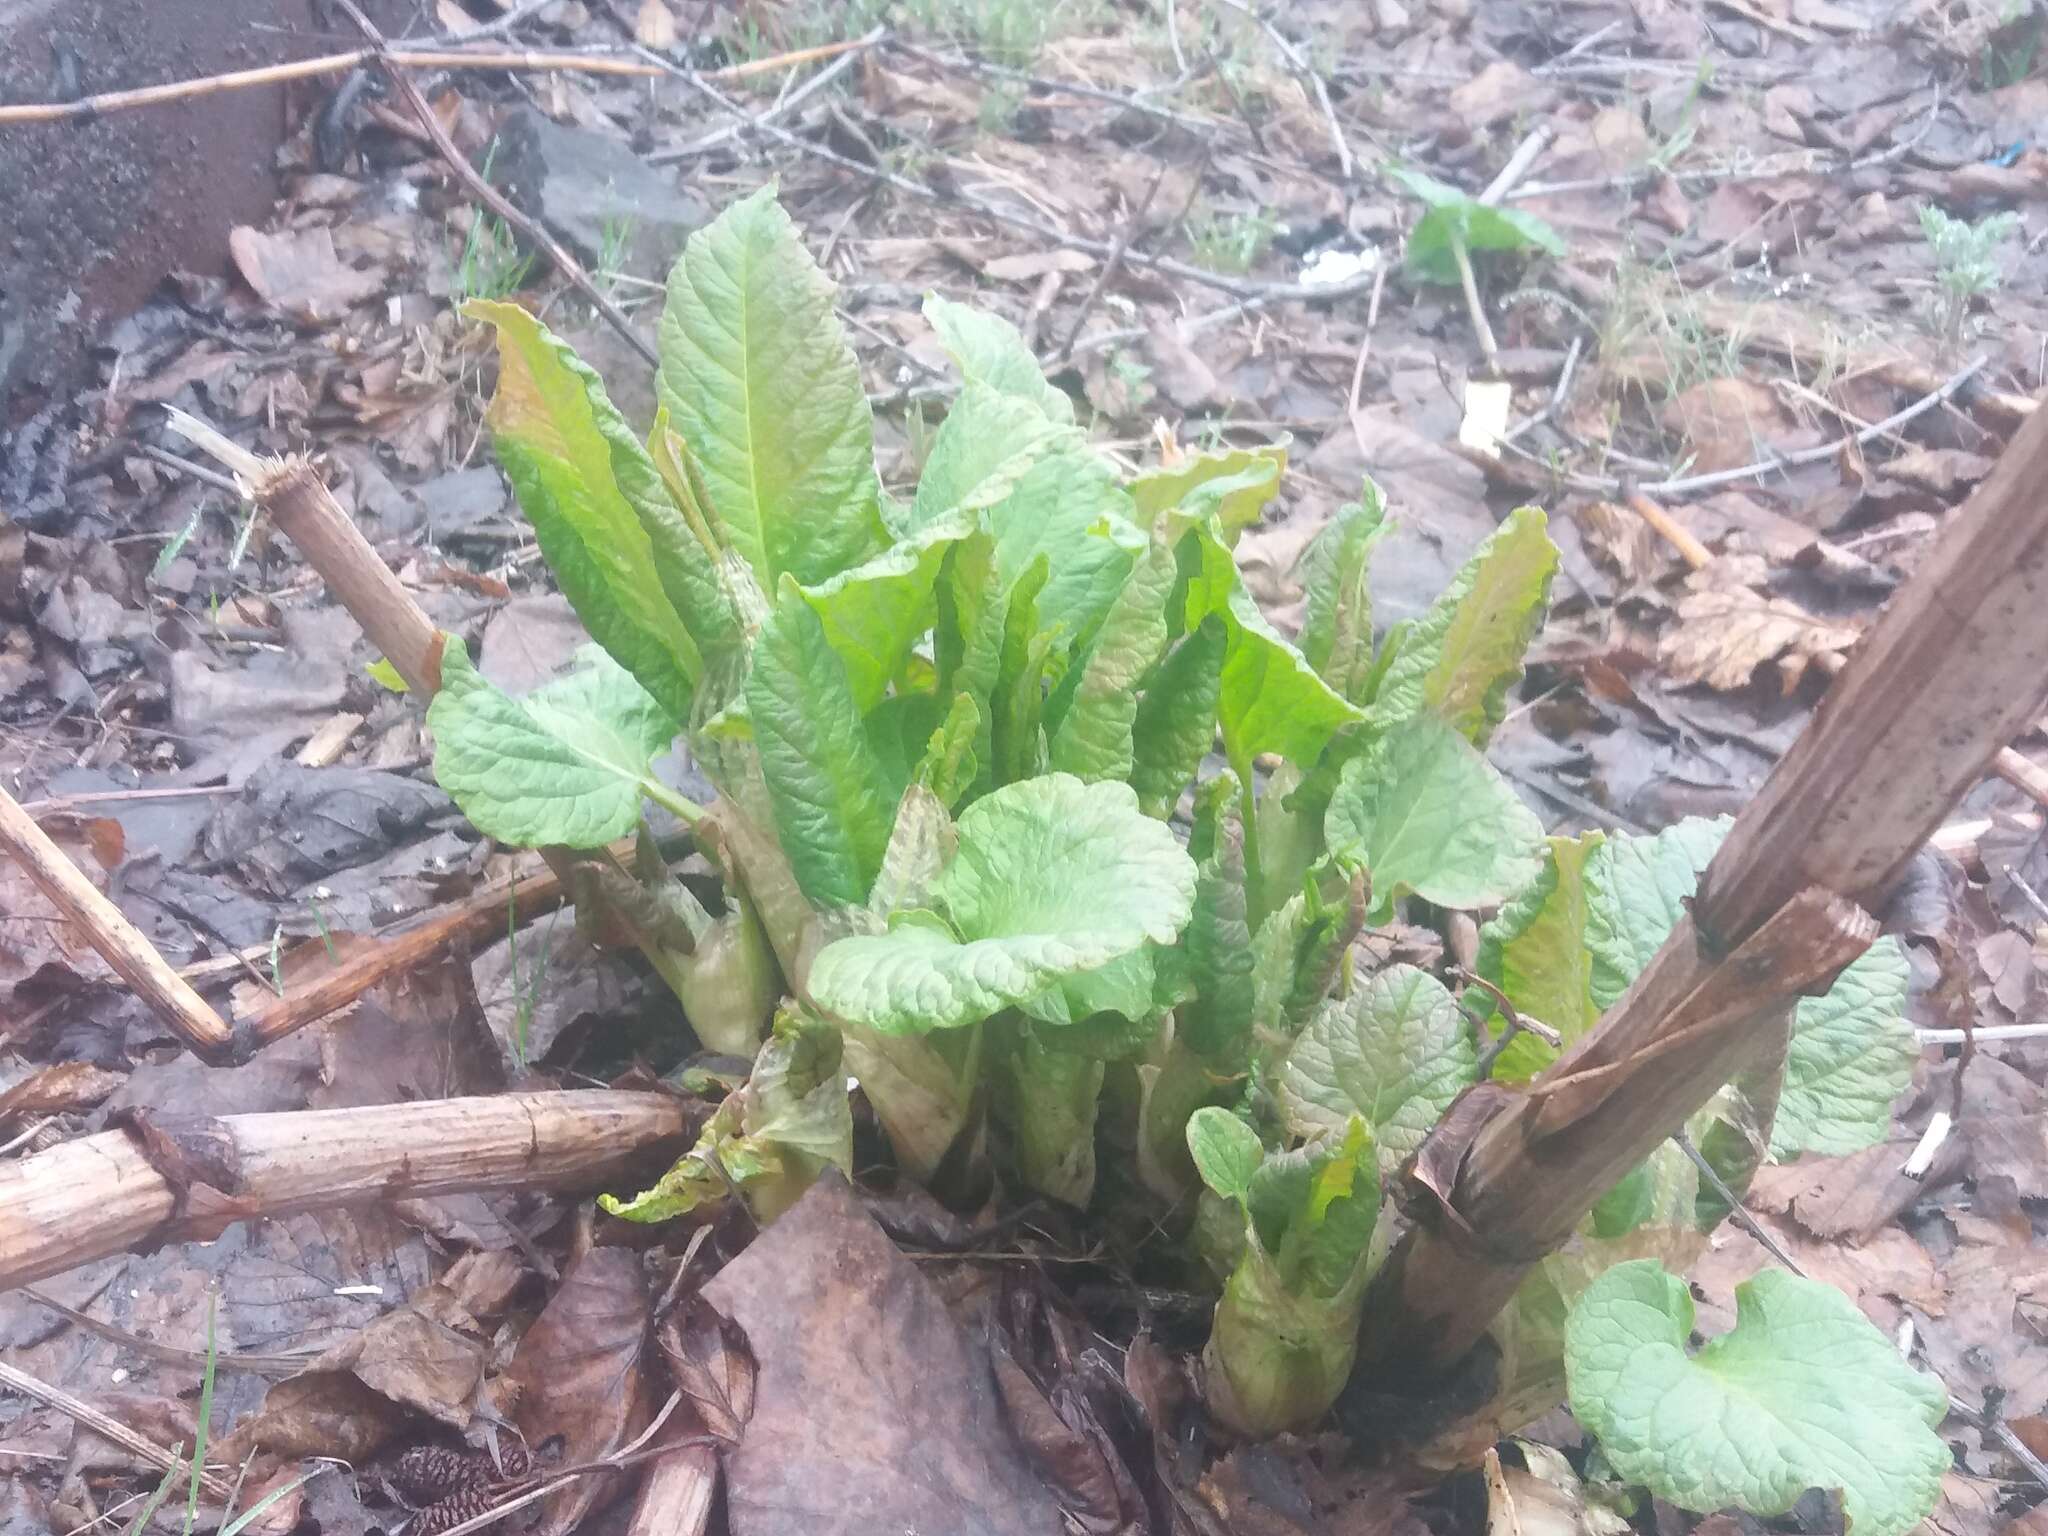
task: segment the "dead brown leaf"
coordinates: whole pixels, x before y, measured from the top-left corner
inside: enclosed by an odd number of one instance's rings
[[[1767,662],[1781,662],[1785,692],[1791,692],[1818,657],[1847,650],[1860,638],[1858,628],[1820,618],[1788,600],[1766,596],[1748,587],[1698,589],[1679,599],[1675,624],[1663,637],[1659,662],[1675,681],[1701,683],[1727,692],[1747,687],[1756,668]]]
[[[844,1180],[829,1170],[800,1201],[703,1289],[708,1300],[742,1327],[760,1368],[754,1410],[741,1445],[727,1457],[729,1519],[733,1536],[863,1536],[882,1530],[957,1531],[1042,1536],[1060,1528],[1059,1508],[1028,1467],[1004,1420],[985,1354],[953,1319],[924,1275],[901,1255],[861,1207]]]
[[[1683,437],[1692,456],[1692,472],[1707,473],[1740,467],[1768,459],[1802,431],[1766,382],[1742,375],[1708,380],[1684,390],[1663,407],[1660,418],[1666,429]]]
[[[589,1251],[565,1274],[562,1285],[522,1340],[506,1375],[519,1394],[517,1422],[530,1448],[561,1436],[566,1461],[572,1465],[595,1460],[621,1449],[652,1417],[652,1396],[646,1367],[652,1308],[638,1254],[626,1249],[600,1246]],[[564,1536],[615,1490],[616,1479],[601,1474],[578,1479],[545,1500],[539,1530],[549,1536]]]
[[[342,263],[336,254],[331,230],[324,225],[283,232],[267,232],[239,225],[229,235],[229,249],[244,280],[260,298],[292,318],[307,324],[325,324],[343,317],[352,306],[381,292],[387,276],[380,268],[354,269]]]

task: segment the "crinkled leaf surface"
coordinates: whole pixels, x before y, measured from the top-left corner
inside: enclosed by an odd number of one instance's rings
[[[918,638],[932,625],[934,585],[947,552],[968,530],[964,519],[954,517],[933,522],[879,554],[803,593],[823,624],[828,643],[842,661],[857,707],[864,714],[874,708],[903,666]]]
[[[1227,543],[1234,541],[1238,532],[1254,523],[1277,494],[1288,456],[1284,445],[1270,444],[1252,448],[1231,448],[1188,455],[1172,468],[1155,468],[1139,473],[1130,483],[1134,517],[1141,528],[1156,529],[1163,513],[1179,510],[1192,520],[1214,513]]]
[[[1585,864],[1586,908],[1585,943],[1591,958],[1590,987],[1594,1008],[1603,1011],[1619,999],[1670,934],[1731,823],[1725,818],[1688,818],[1650,837],[1612,837],[1591,855]]]
[[[1178,952],[1185,963],[1194,994],[1177,1010],[1177,1039],[1225,1073],[1239,1070],[1249,1054],[1255,1006],[1254,951],[1248,913],[1248,897],[1241,828],[1235,805],[1237,790],[1235,776],[1226,771],[1203,788],[1205,799],[1213,793],[1220,803],[1209,812],[1214,823],[1213,848],[1199,863],[1195,906]]]
[[[1332,734],[1343,725],[1364,718],[1358,709],[1330,688],[1301,653],[1273,627],[1244,588],[1233,557],[1210,520],[1191,533],[1200,567],[1189,583],[1187,625],[1191,630],[1212,616],[1224,623],[1227,639],[1217,712],[1228,757],[1242,778],[1249,778],[1252,758],[1272,752],[1305,767],[1313,764]]]
[[[1158,661],[1168,641],[1166,604],[1177,575],[1173,550],[1156,538],[1130,573],[1081,664],[1072,696],[1051,740],[1051,767],[1084,779],[1130,779],[1134,759],[1133,738],[1140,699],[1140,683]]]
[[[1040,627],[1061,626],[1068,645],[1087,646],[1122,589],[1135,559],[1146,549],[1146,537],[1131,519],[1131,501],[1108,463],[1084,447],[1077,446],[1049,454],[1028,468],[1009,495],[987,509],[983,521],[995,536],[997,571],[1005,586],[1014,584],[1041,555],[1049,562],[1048,580],[1037,598]]]
[[[448,636],[442,657],[442,686],[427,711],[435,742],[434,777],[482,833],[517,846],[594,847],[628,834],[638,822],[651,759],[671,746],[679,727],[645,689],[604,652],[590,647],[575,671],[519,699],[506,694],[474,669],[459,638]]]
[[[1372,549],[1387,532],[1384,498],[1377,485],[1367,479],[1360,502],[1344,504],[1304,549],[1298,566],[1305,597],[1305,613],[1297,644],[1308,661],[1343,697],[1360,706],[1370,701],[1366,687],[1372,674],[1374,654],[1368,569]]]
[[[1194,1110],[1186,1125],[1186,1140],[1196,1168],[1206,1187],[1225,1199],[1243,1202],[1249,1195],[1252,1179],[1266,1155],[1258,1133],[1240,1117],[1220,1107],[1208,1106]]]
[[[599,1201],[609,1213],[644,1224],[663,1221],[724,1198],[737,1185],[760,1220],[768,1221],[788,1207],[827,1164],[851,1174],[853,1122],[838,1032],[817,1022],[786,1013],[759,1053],[747,1083],[721,1106],[700,1135],[699,1142],[652,1187],[624,1202],[606,1194]]]
[[[1159,667],[1138,705],[1133,724],[1133,760],[1130,779],[1148,816],[1169,817],[1214,742],[1227,633],[1221,620],[1211,619],[1182,638]]]
[[[1073,401],[1045,379],[1037,360],[1016,327],[1000,317],[932,293],[925,301],[924,314],[968,384],[982,384],[1030,403],[1052,421],[1069,424],[1074,421]]]
[[[1390,658],[1367,713],[1376,725],[1387,726],[1424,711],[1436,715],[1477,745],[1483,745],[1503,717],[1507,692],[1522,675],[1524,652],[1542,623],[1558,558],[1542,511],[1527,507],[1516,510],[1480,545],[1427,612],[1405,630],[1401,644]]]
[[[1932,1509],[1953,1455],[1935,1430],[1947,1413],[1947,1394],[1937,1381],[1906,1366],[1890,1342],[1840,1291],[1780,1270],[1768,1270],[1737,1287],[1737,1326],[1688,1356],[1695,1311],[1686,1284],[1650,1259],[1611,1267],[1579,1297],[1566,1324],[1566,1365],[1572,1411],[1595,1436],[1618,1475],[1687,1510],[1713,1512],[1731,1504],[1763,1517],[1783,1514],[1809,1486],[1839,1491],[1852,1536],[1903,1536]]]
[[[882,544],[870,414],[858,365],[833,312],[834,286],[812,259],[770,186],[735,204],[690,238],[670,277],[660,332],[659,400],[699,461],[714,515],[726,539],[747,558],[764,592],[774,593],[783,573],[815,586],[864,559]]]
[[[1032,466],[1051,453],[1077,451],[1084,439],[1073,427],[1049,417],[1038,403],[971,378],[935,433],[906,522],[914,529],[952,514],[983,511],[1008,497]]]
[[[1567,251],[1563,238],[1544,220],[1522,211],[1490,206],[1415,169],[1395,166],[1385,173],[1407,192],[1423,201],[1427,210],[1411,230],[1404,252],[1404,264],[1413,273],[1427,282],[1449,284],[1461,281],[1451,245],[1459,240],[1470,250],[1514,251],[1536,249],[1561,258]]]
[[[516,304],[476,302],[466,312],[495,326],[499,345],[499,378],[487,417],[495,447],[555,579],[594,639],[615,657],[675,719],[686,720],[702,663],[696,642],[665,591],[650,538],[614,471],[614,454],[630,460],[637,445],[607,398],[601,379],[565,344]],[[664,493],[629,472],[636,491],[650,498]]]
[[[1539,873],[1543,833],[1537,817],[1464,737],[1434,716],[1416,716],[1375,741],[1346,766],[1325,820],[1329,851],[1342,867],[1369,871],[1375,914],[1385,914],[1399,894],[1409,890],[1443,907],[1471,908],[1503,901]]]
[[[1006,1007],[1022,1005],[1066,980],[1109,966],[1152,943],[1171,944],[1190,915],[1195,883],[1195,866],[1167,826],[1143,815],[1129,786],[1112,783],[1085,784],[1070,775],[1055,774],[1000,787],[968,807],[957,820],[958,852],[933,884],[934,913],[899,915],[888,934],[844,937],[820,951],[808,980],[816,1003],[841,1019],[887,1033],[908,1033],[970,1025]]]
[[[1500,987],[1521,1014],[1557,1029],[1567,1046],[1579,1039],[1599,1017],[1592,999],[1592,958],[1585,942],[1587,899],[1584,871],[1588,860],[1604,840],[1598,832],[1578,838],[1550,837],[1541,874],[1481,928],[1477,972]],[[1496,1059],[1492,1076],[1502,1082],[1526,1082],[1560,1053],[1529,1033],[1518,1033]]]
[[[1783,1158],[1804,1151],[1835,1155],[1857,1151],[1883,1141],[1891,1125],[1891,1104],[1908,1087],[1918,1050],[1906,1013],[1909,965],[1898,939],[1884,937],[1846,968],[1825,996],[1799,1000],[1771,1142],[1772,1156]]]
[[[830,645],[822,620],[791,580],[757,639],[745,695],[763,776],[783,851],[806,897],[815,906],[851,906],[866,902],[890,835],[895,801],[865,731],[845,666]]]
[[[1379,972],[1344,997],[1326,1002],[1295,1041],[1281,1074],[1279,1096],[1290,1128],[1303,1137],[1341,1132],[1355,1114],[1365,1122],[1378,1145],[1381,1173],[1391,1173],[1418,1146],[1458,1093],[1475,1081],[1476,1057],[1469,1026],[1451,993],[1424,970],[1398,964]]]

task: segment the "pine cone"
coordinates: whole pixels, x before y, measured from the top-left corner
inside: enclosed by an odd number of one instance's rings
[[[486,1512],[496,1501],[488,1487],[475,1486],[449,1496],[421,1511],[412,1526],[410,1536],[436,1536]]]
[[[390,1475],[392,1485],[414,1504],[430,1504],[481,1482],[482,1478],[475,1464],[475,1453],[434,1445],[421,1445],[409,1449],[399,1457]]]

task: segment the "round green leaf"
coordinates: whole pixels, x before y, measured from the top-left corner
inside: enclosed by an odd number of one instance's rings
[[[1173,943],[1192,910],[1196,868],[1167,826],[1143,815],[1129,786],[1112,782],[1085,784],[1070,775],[1055,774],[1004,786],[969,807],[957,821],[957,853],[932,885],[932,902],[950,925],[898,922],[888,933],[844,938],[820,951],[808,982],[815,1003],[842,1020],[892,1034],[966,1026],[1133,954],[1149,943]]]
[[[1884,1335],[1841,1292],[1781,1270],[1766,1270],[1738,1287],[1736,1328],[1687,1355],[1695,1312],[1687,1285],[1650,1259],[1609,1268],[1575,1303],[1565,1327],[1565,1359],[1572,1410],[1598,1440],[1617,1474],[1688,1510],[1710,1513],[1732,1504],[1761,1517],[1782,1514],[1811,1486],[1840,1493],[1851,1536],[1901,1536],[1931,1511],[1953,1457],[1936,1430],[1947,1412],[1947,1394],[1937,1381],[1906,1366]]]

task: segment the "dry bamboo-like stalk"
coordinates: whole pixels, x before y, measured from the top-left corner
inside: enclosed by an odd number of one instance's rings
[[[296,458],[270,459],[254,455],[203,422],[171,407],[168,412],[176,429],[232,469],[260,506],[271,514],[398,671],[424,707],[439,688],[441,635],[335,499],[310,464]],[[615,905],[607,915],[675,989],[679,959],[629,914]],[[623,879],[626,871],[611,851],[546,848],[539,851],[564,888],[574,891],[573,870],[578,863],[608,864]],[[279,1024],[280,1034],[311,1020],[302,1016],[289,1025]]]
[[[379,49],[365,48],[146,87],[106,92],[67,102],[0,105],[0,126],[84,120],[113,113],[242,89],[345,73],[376,60]],[[391,63],[407,69],[489,69],[541,72],[557,71],[655,78],[670,72],[638,59],[614,55],[519,49],[411,49],[400,46],[388,50]],[[865,46],[864,40],[855,39],[808,48],[705,72],[704,78],[716,81],[736,80],[819,61]]]
[[[170,1027],[195,1050],[209,1056],[224,1053],[232,1041],[230,1028],[158,952],[151,943],[52,841],[4,788],[0,788],[0,850],[13,857],[55,906],[83,931],[93,946]]]
[[[410,1104],[215,1117],[157,1116],[150,1138],[116,1130],[81,1138],[0,1168],[0,1290],[11,1289],[123,1250],[170,1241],[210,1240],[232,1222],[318,1209],[502,1188],[541,1187],[581,1191],[599,1187],[657,1148],[686,1139],[691,1129],[683,1104],[663,1094],[589,1090],[437,1100]]]
[[[1877,910],[1901,871],[1996,757],[2048,704],[2048,510],[2048,416],[2033,415],[1848,661],[1815,718],[1736,822],[1702,881],[1693,909],[1603,1022],[1524,1094],[1506,1093],[1446,1120],[1417,1157],[1429,1180],[1418,1222],[1397,1244],[1366,1307],[1363,1359],[1438,1368],[1456,1359],[1483,1335],[1531,1265],[1564,1240],[1618,1174],[1635,1165],[1770,1042],[1770,1025],[1798,990],[1821,980],[1872,931],[1860,912]]]

